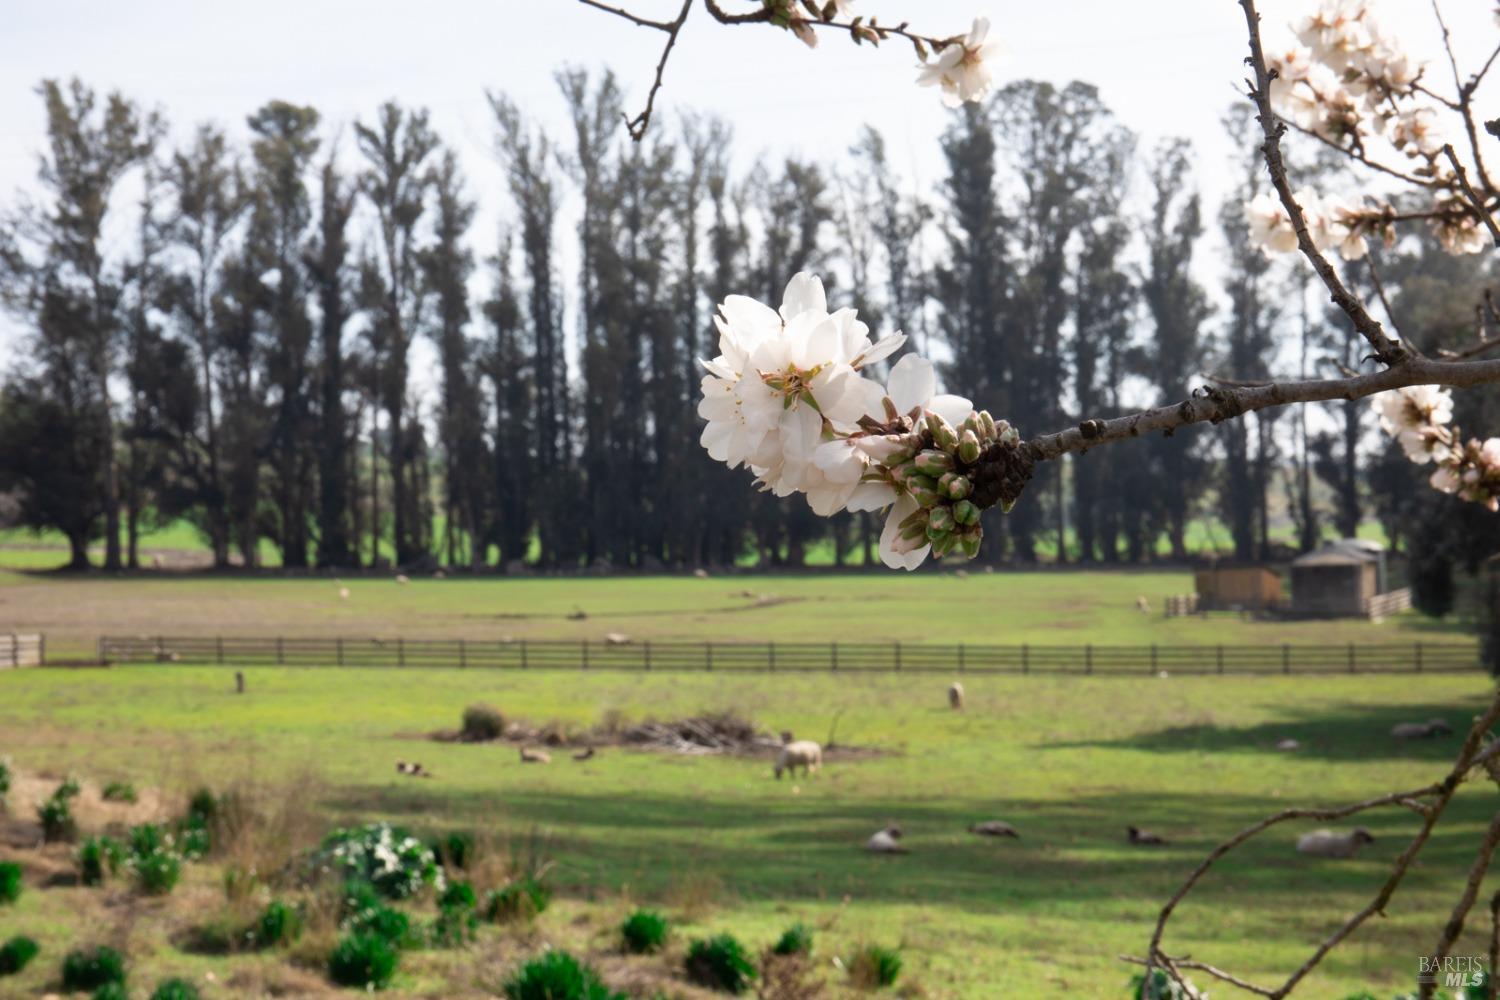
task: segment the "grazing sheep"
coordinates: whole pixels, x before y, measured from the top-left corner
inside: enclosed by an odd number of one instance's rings
[[[948,701],[951,709],[956,710],[961,710],[964,706],[965,692],[961,682],[953,682],[948,689]]]
[[[594,747],[588,747],[581,751],[572,755],[572,760],[580,762],[590,760],[596,755],[596,751]]]
[[[696,579],[709,579],[709,574],[707,570],[703,568],[699,568],[694,570],[693,574]]]
[[[151,568],[157,570],[163,569],[165,565],[163,557],[159,554],[156,554],[151,557]]]
[[[1275,749],[1279,751],[1287,752],[1299,750],[1301,745],[1298,740],[1291,738],[1285,738],[1275,743]]]
[[[1440,717],[1436,717],[1428,721],[1429,733],[1430,736],[1449,736],[1453,735],[1453,730],[1446,720]]]
[[[346,601],[350,599],[350,591],[348,587],[340,587],[338,593],[339,599]]]
[[[520,750],[520,761],[523,763],[538,763],[545,764],[550,763],[551,759],[550,755],[545,751],[538,749],[533,749],[522,747]]]
[[[822,747],[814,741],[802,740],[788,743],[780,748],[774,768],[776,778],[780,780],[784,771],[795,775],[796,769],[800,766],[808,777],[812,772],[820,769],[822,762]]]
[[[1445,719],[1435,718],[1423,723],[1399,723],[1392,728],[1391,734],[1394,738],[1403,740],[1416,739],[1425,739],[1440,736],[1451,736],[1454,732]]]
[[[397,772],[411,777],[433,778],[432,773],[425,770],[419,762],[413,762],[409,763],[401,760],[396,761]]]
[[[1138,595],[1136,599],[1136,607],[1139,612],[1143,614],[1150,614],[1150,604],[1146,596],[1142,595]]]
[[[1296,843],[1296,850],[1300,853],[1322,857],[1342,859],[1353,858],[1360,847],[1374,842],[1375,838],[1367,829],[1360,827],[1346,833],[1337,833],[1331,830],[1323,829],[1310,832],[1299,838]]]
[[[409,577],[404,574],[398,574],[395,578],[395,582],[399,585],[405,586],[410,583]]]
[[[608,632],[605,637],[606,645],[616,646],[621,645],[627,645],[631,643],[631,639],[629,635],[621,632]]]
[[[1127,839],[1130,844],[1156,846],[1166,845],[1167,841],[1159,835],[1132,825],[1127,827]]]
[[[1002,821],[993,820],[970,825],[968,831],[977,835],[993,837],[1009,837],[1020,840],[1020,835],[1012,825]]]
[[[897,826],[892,825],[877,832],[870,837],[865,846],[866,850],[873,853],[888,854],[902,854],[909,853],[907,849],[899,843],[903,831]]]
[[[433,577],[438,580],[442,580],[446,578],[446,574],[444,570],[439,569],[434,572]]]

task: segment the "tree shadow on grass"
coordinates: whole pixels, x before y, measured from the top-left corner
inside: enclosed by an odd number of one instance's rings
[[[1488,700],[1480,697],[1440,701],[1416,701],[1400,706],[1320,702],[1314,710],[1278,702],[1263,707],[1284,716],[1281,720],[1244,727],[1203,724],[1168,727],[1119,739],[1066,741],[1037,744],[1038,749],[1110,748],[1172,753],[1269,753],[1295,758],[1313,758],[1329,761],[1368,761],[1375,759],[1430,761],[1438,766],[1453,759],[1474,717],[1484,711]],[[1444,718],[1455,731],[1452,736],[1400,741],[1391,735],[1391,728],[1399,723],[1424,722],[1434,718]],[[1300,746],[1294,751],[1277,751],[1276,744],[1287,738],[1296,739]]]
[[[991,914],[1039,908],[1113,903],[1147,918],[1219,841],[1290,803],[1256,796],[1196,793],[1091,795],[1064,802],[1052,800],[843,802],[735,800],[686,795],[500,791],[502,820],[495,824],[496,804],[475,796],[413,790],[372,799],[351,788],[335,794],[328,805],[364,819],[387,818],[415,829],[462,827],[484,819],[494,823],[486,832],[520,840],[544,830],[562,891],[590,896],[624,889],[660,899],[690,875],[715,879],[730,897],[748,900],[881,902],[944,906]],[[1392,807],[1349,821],[1371,828],[1378,842],[1353,862],[1300,857],[1292,848],[1297,835],[1323,823],[1291,822],[1245,845],[1222,861],[1204,889],[1211,899],[1215,883],[1231,888],[1236,905],[1273,924],[1300,901],[1315,896],[1340,906],[1357,906],[1374,892],[1419,824],[1410,811]],[[1481,801],[1472,796],[1454,802],[1409,878],[1409,890],[1445,888],[1462,876],[1487,817]],[[892,819],[902,824],[911,853],[896,857],[873,856],[860,849],[869,834]],[[1002,817],[1021,828],[1021,841],[982,838],[966,833],[968,823]],[[1124,825],[1134,823],[1164,834],[1171,843],[1153,849],[1126,844]]]

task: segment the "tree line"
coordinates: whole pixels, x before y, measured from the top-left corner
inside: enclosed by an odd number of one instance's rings
[[[813,545],[830,545],[838,562],[869,556],[879,527],[869,514],[826,519],[755,493],[746,474],[716,467],[697,445],[698,358],[714,355],[713,305],[733,293],[776,304],[790,275],[812,269],[875,330],[902,328],[945,362],[945,386],[1033,433],[1183,398],[1203,370],[1247,380],[1360,362],[1358,335],[1250,244],[1241,205],[1264,185],[1246,112],[1231,111],[1224,124],[1245,149],[1234,189],[1214,216],[1195,189],[1191,145],[1171,139],[1144,151],[1089,84],[1015,83],[955,113],[940,141],[947,175],[930,195],[912,192],[870,128],[837,164],[764,158],[736,172],[728,124],[693,114],[635,144],[621,130],[622,94],[613,76],[568,69],[557,76],[571,128],[553,136],[502,93],[488,96],[509,204],[500,233],[475,232],[476,196],[425,111],[389,102],[345,136],[329,133],[316,109],[273,100],[247,117],[244,142],[212,123],[173,145],[160,114],[77,81],[41,84],[48,133],[33,199],[16,202],[0,221],[0,296],[25,338],[0,392],[0,481],[14,522],[66,535],[77,568],[102,537],[105,568],[136,567],[143,532],[181,518],[201,532],[216,565],[257,565],[268,541],[286,568],[449,565],[486,569],[731,565],[800,565]],[[1333,404],[1324,419],[1274,412],[1049,464],[1023,502],[991,528],[986,560],[1116,562],[1189,557],[1188,525],[1206,513],[1221,518],[1238,559],[1273,556],[1273,511],[1289,513],[1299,549],[1375,516],[1398,543],[1420,530],[1419,507],[1449,499],[1412,488],[1412,468],[1369,447],[1369,405]],[[1382,255],[1393,312],[1419,315],[1423,340],[1462,339],[1473,327],[1454,285],[1482,289],[1482,264],[1431,254],[1421,241]],[[1224,254],[1222,289],[1201,284],[1213,226]],[[413,344],[430,342],[437,371],[413,372]],[[563,232],[562,205],[577,205],[577,232]],[[1473,557],[1450,542],[1450,561]]]

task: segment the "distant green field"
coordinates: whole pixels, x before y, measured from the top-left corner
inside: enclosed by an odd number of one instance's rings
[[[716,576],[416,578],[403,587],[391,577],[329,578],[148,574],[137,577],[74,577],[0,571],[0,629],[45,632],[51,652],[64,657],[88,655],[99,635],[255,635],[497,639],[512,638],[602,641],[612,632],[639,640],[994,643],[999,644],[1188,644],[1371,643],[1474,638],[1457,621],[1435,621],[1410,612],[1379,624],[1363,621],[1258,621],[1231,615],[1168,619],[1161,614],[1167,596],[1192,592],[1192,575],[1185,571],[1074,571],[1043,569],[995,573],[878,572]],[[1137,610],[1137,597],[1147,598],[1150,614]]]
[[[424,830],[465,828],[546,841],[563,899],[529,937],[500,939],[488,928],[475,951],[414,953],[405,960],[393,996],[490,996],[491,971],[552,943],[624,969],[610,934],[630,898],[663,906],[680,924],[664,968],[676,968],[687,936],[730,929],[759,950],[794,919],[817,925],[819,969],[862,940],[903,946],[905,979],[927,998],[1124,997],[1129,971],[1115,956],[1142,952],[1156,908],[1211,846],[1260,816],[1292,804],[1339,804],[1441,777],[1453,740],[1398,744],[1387,735],[1393,722],[1443,715],[1459,725],[1481,708],[1491,687],[1484,676],[1291,678],[965,678],[969,706],[960,714],[945,707],[946,678],[680,675],[247,669],[248,693],[237,696],[227,668],[158,667],[0,672],[0,746],[24,772],[125,780],[175,791],[254,779],[280,786],[332,823],[387,818]],[[1418,820],[1401,808],[1367,816],[1378,842],[1354,862],[1301,858],[1290,846],[1306,823],[1278,830],[1234,853],[1179,911],[1165,948],[1265,981],[1278,982],[1328,931],[1370,897]],[[1237,623],[1168,623],[1112,608],[1121,594],[1170,589],[1174,576],[1127,576],[1107,597],[1043,614],[1064,581],[1039,575],[911,583],[777,580],[771,586],[808,597],[766,618],[791,633],[839,627],[892,634],[901,622],[976,637],[1009,628],[1019,635],[1254,629]],[[880,756],[831,762],[820,777],[774,782],[766,760],[607,750],[587,764],[518,765],[514,748],[430,742],[423,734],[456,725],[462,707],[492,701],[514,718],[581,729],[614,712],[635,720],[734,707],[770,729],[823,740],[836,719],[838,740],[880,750]],[[128,928],[135,983],[213,971],[221,982],[271,958],[188,954],[178,944],[184,921],[208,921],[226,905],[214,877],[190,873],[182,907],[151,904],[122,909],[118,890],[30,889],[2,925],[37,935],[47,958],[5,987],[27,996],[45,988],[65,947]],[[1414,986],[1417,957],[1432,948],[1494,806],[1494,787],[1465,788],[1387,912],[1331,957],[1296,996],[1332,1000],[1369,988],[1382,997]],[[490,607],[558,614],[579,603],[604,615],[650,603],[683,609],[656,621],[660,631],[722,628],[721,619],[695,620],[695,593],[724,604],[727,581],[653,580],[607,591],[607,581],[529,581],[519,585],[439,584],[358,586],[361,600],[403,617],[415,601],[429,614],[466,615],[490,592]],[[260,587],[279,610],[338,617],[316,585],[246,581],[207,589],[206,614],[220,615]],[[910,856],[878,859],[858,850],[865,836],[892,819],[904,825]],[[965,825],[993,817],[1016,823],[1023,839],[995,842],[967,835]],[[1144,850],[1124,842],[1127,822],[1163,833],[1170,846]],[[1454,953],[1486,954],[1485,920],[1474,919]],[[424,783],[395,775],[394,759],[419,759],[438,777]],[[192,583],[140,586],[188,609]],[[1303,743],[1295,754],[1272,749],[1285,736]],[[91,595],[87,607],[101,613],[111,601]],[[11,587],[5,601],[46,585]]]

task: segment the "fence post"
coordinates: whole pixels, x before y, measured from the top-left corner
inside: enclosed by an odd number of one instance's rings
[[[1158,661],[1157,646],[1154,642],[1150,647],[1151,668],[1152,672],[1156,672],[1158,668]]]
[[[894,668],[896,672],[900,672],[902,667],[901,646],[900,640],[894,643]]]
[[[838,667],[838,645],[836,641],[831,643],[831,666],[833,671],[837,673]]]
[[[221,666],[224,662],[224,655],[223,640],[222,636],[216,637],[216,653],[217,663]]]
[[[645,640],[644,645],[644,668],[649,672],[652,668],[651,655],[651,645],[650,640]]]
[[[1356,673],[1356,651],[1355,644],[1351,642],[1348,646],[1348,669],[1350,673]]]
[[[585,670],[589,669],[589,647],[588,640],[584,639],[581,643],[582,653],[582,668]]]
[[[404,637],[397,640],[398,662],[398,667],[405,667],[404,642]]]
[[[958,645],[958,668],[960,673],[964,672],[966,667],[965,658],[965,645],[961,641]]]
[[[341,637],[337,637],[336,640],[336,655],[337,665],[340,667],[344,667],[343,641]]]
[[[1415,643],[1415,668],[1418,673],[1423,672],[1423,654],[1422,643],[1419,641]]]
[[[462,638],[458,640],[459,650],[459,664],[461,668],[466,668],[466,641]]]
[[[1224,672],[1224,652],[1222,644],[1216,647],[1216,660],[1217,672],[1222,675]]]
[[[527,645],[524,637],[520,642],[520,651],[521,665],[522,669],[527,669],[528,665]]]
[[[1022,644],[1021,651],[1021,659],[1022,673],[1025,674],[1029,673],[1029,644]]]
[[[776,671],[776,661],[774,640],[768,643],[768,665],[771,672]]]
[[[20,667],[20,642],[18,633],[12,631],[11,636],[11,643],[12,647],[11,656],[11,667]]]
[[[46,666],[46,642],[45,633],[39,633],[38,640],[38,665],[42,666]]]
[[[106,641],[104,636],[99,636],[96,641],[96,661],[101,665],[106,663]]]
[[[276,640],[277,661],[278,665],[284,665],[284,653],[283,638],[279,635]]]
[[[707,671],[713,671],[713,654],[711,642],[705,642],[705,665]]]
[[[1091,675],[1093,671],[1093,667],[1092,644],[1086,644],[1085,649],[1086,673]]]
[[[1283,644],[1282,649],[1282,665],[1284,674],[1290,674],[1290,644]]]

